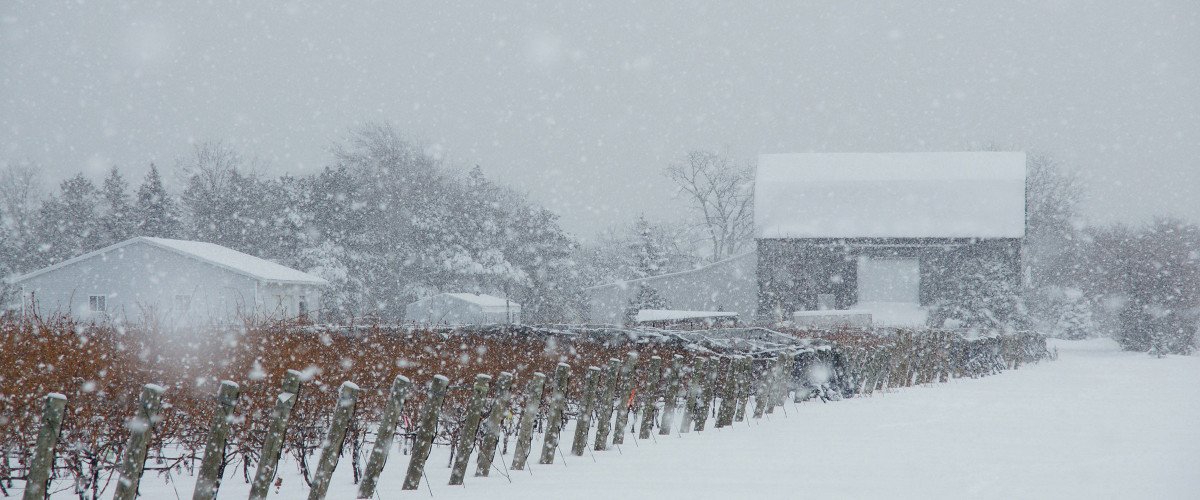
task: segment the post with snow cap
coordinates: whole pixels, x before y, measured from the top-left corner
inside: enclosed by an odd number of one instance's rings
[[[673,358],[671,366],[664,396],[665,403],[661,421],[659,435],[669,435],[671,431],[680,387],[681,373],[683,369],[684,356],[676,354]]]
[[[320,500],[324,499],[328,490],[329,484],[340,457],[347,429],[355,409],[360,388],[352,382],[346,381],[341,384],[338,397],[329,430],[323,443],[321,454],[308,500]]]
[[[716,427],[719,428],[731,425],[733,422],[737,397],[738,381],[738,370],[740,362],[740,356],[730,359],[725,371],[726,375],[724,379],[724,383],[721,394],[721,401],[718,412]]]
[[[511,393],[510,389],[513,378],[512,374],[508,372],[501,372],[498,377],[495,388],[495,394],[487,420],[484,422],[483,439],[478,456],[475,476],[484,477],[489,475],[502,430],[503,419],[508,410],[511,399]]]
[[[603,391],[597,404],[597,432],[594,442],[594,450],[602,451],[607,449],[607,441],[611,426],[614,408],[614,396],[617,390],[620,366],[621,362],[615,358],[610,358],[604,373],[605,379]]]
[[[230,433],[230,425],[234,410],[240,394],[240,387],[234,382],[226,380],[221,382],[217,395],[217,407],[213,417],[209,436],[198,473],[193,495],[193,500],[210,500],[216,498],[221,479],[221,471],[224,464],[227,441]]]
[[[651,434],[652,429],[657,406],[657,396],[654,391],[661,377],[661,368],[662,358],[656,355],[651,357],[645,385],[643,389],[641,398],[644,403],[642,419],[639,430],[639,439],[649,439]]]
[[[621,369],[619,391],[617,395],[617,413],[615,418],[612,443],[616,445],[623,444],[625,433],[624,428],[628,421],[630,410],[628,406],[628,401],[636,386],[636,364],[638,357],[638,352],[628,352]]]
[[[684,406],[684,411],[681,419],[680,428],[681,433],[689,433],[696,417],[697,409],[697,405],[702,389],[702,384],[707,358],[700,357],[696,357],[691,368],[690,379],[687,385]]]
[[[277,398],[263,446],[259,456],[259,461],[254,480],[251,485],[250,500],[261,500],[266,498],[271,484],[275,478],[284,443],[284,439],[291,411],[298,399],[301,385],[302,374],[295,370],[287,370],[282,385],[282,391]]]
[[[427,402],[422,410],[421,417],[416,434],[416,438],[411,453],[409,464],[401,490],[414,490],[418,488],[431,447],[438,419],[438,415],[449,384],[448,378],[442,375],[435,375],[432,381]]]
[[[710,406],[714,398],[714,394],[717,382],[717,378],[719,365],[719,358],[713,357],[709,357],[706,364],[706,372],[703,376],[701,399],[697,404],[697,408],[695,430],[701,432],[704,430],[710,413]]]
[[[750,392],[750,377],[749,373],[751,360],[749,356],[744,356],[738,360],[737,369],[737,390],[735,406],[734,422],[743,422],[745,419],[746,408]]]
[[[601,368],[594,366],[589,366],[585,375],[580,412],[576,422],[575,432],[571,450],[573,455],[582,457],[587,445],[587,438],[595,405],[595,392],[601,372]]]
[[[558,446],[562,424],[562,420],[566,399],[566,392],[570,376],[570,366],[566,363],[559,363],[556,368],[555,377],[555,385],[552,392],[550,403],[550,409],[539,464],[553,464],[554,456]]]
[[[518,437],[514,452],[512,470],[523,470],[531,450],[533,425],[540,408],[546,375],[540,372],[535,372],[527,385],[525,405],[518,428]]]
[[[161,398],[165,388],[155,384],[145,384],[139,399],[138,414],[129,421],[130,437],[120,464],[120,478],[116,485],[114,500],[134,500],[137,496],[140,479],[143,473],[147,451],[152,435],[154,425],[160,418]]]
[[[58,439],[67,401],[64,395],[57,393],[51,393],[46,396],[42,421],[29,470],[27,474],[26,483],[23,500],[41,500],[45,498],[49,480],[55,459],[55,447]]]
[[[491,376],[484,374],[477,374],[474,381],[472,396],[469,402],[465,422],[459,434],[459,440],[452,468],[449,485],[462,485],[469,460],[476,438],[484,402],[490,386]]]
[[[395,429],[402,413],[404,404],[411,386],[411,380],[400,374],[394,380],[390,391],[390,395],[382,414],[376,434],[375,442],[359,486],[358,498],[363,499],[370,498],[374,495],[379,475],[385,466],[394,437]]]

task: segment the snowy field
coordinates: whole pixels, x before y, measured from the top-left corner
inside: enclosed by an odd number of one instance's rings
[[[510,483],[502,467],[489,478],[473,478],[474,456],[464,487],[449,487],[446,449],[435,450],[427,467],[434,499],[617,498],[1091,498],[1200,498],[1200,356],[1158,358],[1120,351],[1109,339],[1077,342],[1051,341],[1061,358],[982,379],[957,380],[834,403],[788,404],[766,419],[737,424],[732,428],[665,437],[636,443],[630,438],[622,449],[557,460],[552,466],[535,464],[541,436],[536,436],[531,472],[512,472]],[[431,493],[425,484],[416,492],[398,489],[409,457],[394,454],[383,474],[378,498],[428,498]],[[145,498],[191,498],[190,477],[168,484],[155,475],[142,482]],[[345,456],[329,493],[331,499],[352,499],[356,490]],[[278,498],[303,498],[307,494],[293,464],[287,464]],[[223,484],[222,498],[243,498],[248,490],[239,477]],[[569,449],[570,430],[564,432],[563,451]]]

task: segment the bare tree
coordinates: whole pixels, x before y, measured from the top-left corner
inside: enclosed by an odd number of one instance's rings
[[[670,165],[666,170],[666,175],[678,185],[680,190],[689,195],[691,203],[699,216],[699,225],[710,240],[713,260],[720,260],[735,255],[753,240],[753,191],[754,169],[753,164],[740,165],[726,154],[695,150],[686,154],[683,159]]]

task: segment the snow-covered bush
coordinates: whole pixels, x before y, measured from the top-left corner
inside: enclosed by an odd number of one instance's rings
[[[1081,290],[1075,289],[1068,289],[1063,294],[1063,299],[1058,301],[1059,313],[1056,323],[1053,328],[1054,335],[1066,339],[1077,340],[1087,338],[1096,334],[1096,324],[1093,317],[1093,305],[1090,299],[1084,296]]]
[[[992,259],[972,259],[965,262],[962,268],[957,270],[947,284],[947,288],[929,312],[928,320],[929,326],[940,327],[951,324],[966,328],[1000,331],[1010,331],[1026,328],[1029,324],[1029,318],[1018,285],[1011,272],[1004,264]]]

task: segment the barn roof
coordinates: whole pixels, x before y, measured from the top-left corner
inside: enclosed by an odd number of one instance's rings
[[[1025,154],[1021,152],[934,152],[930,153],[821,153],[760,155],[755,186],[755,231],[758,238],[1021,238],[1025,231]]]
[[[143,243],[173,252],[240,274],[264,281],[301,284],[326,285],[327,281],[319,277],[219,245],[205,242],[148,237],[136,237],[109,246],[50,266],[16,278],[12,281],[19,282],[137,243]]]

